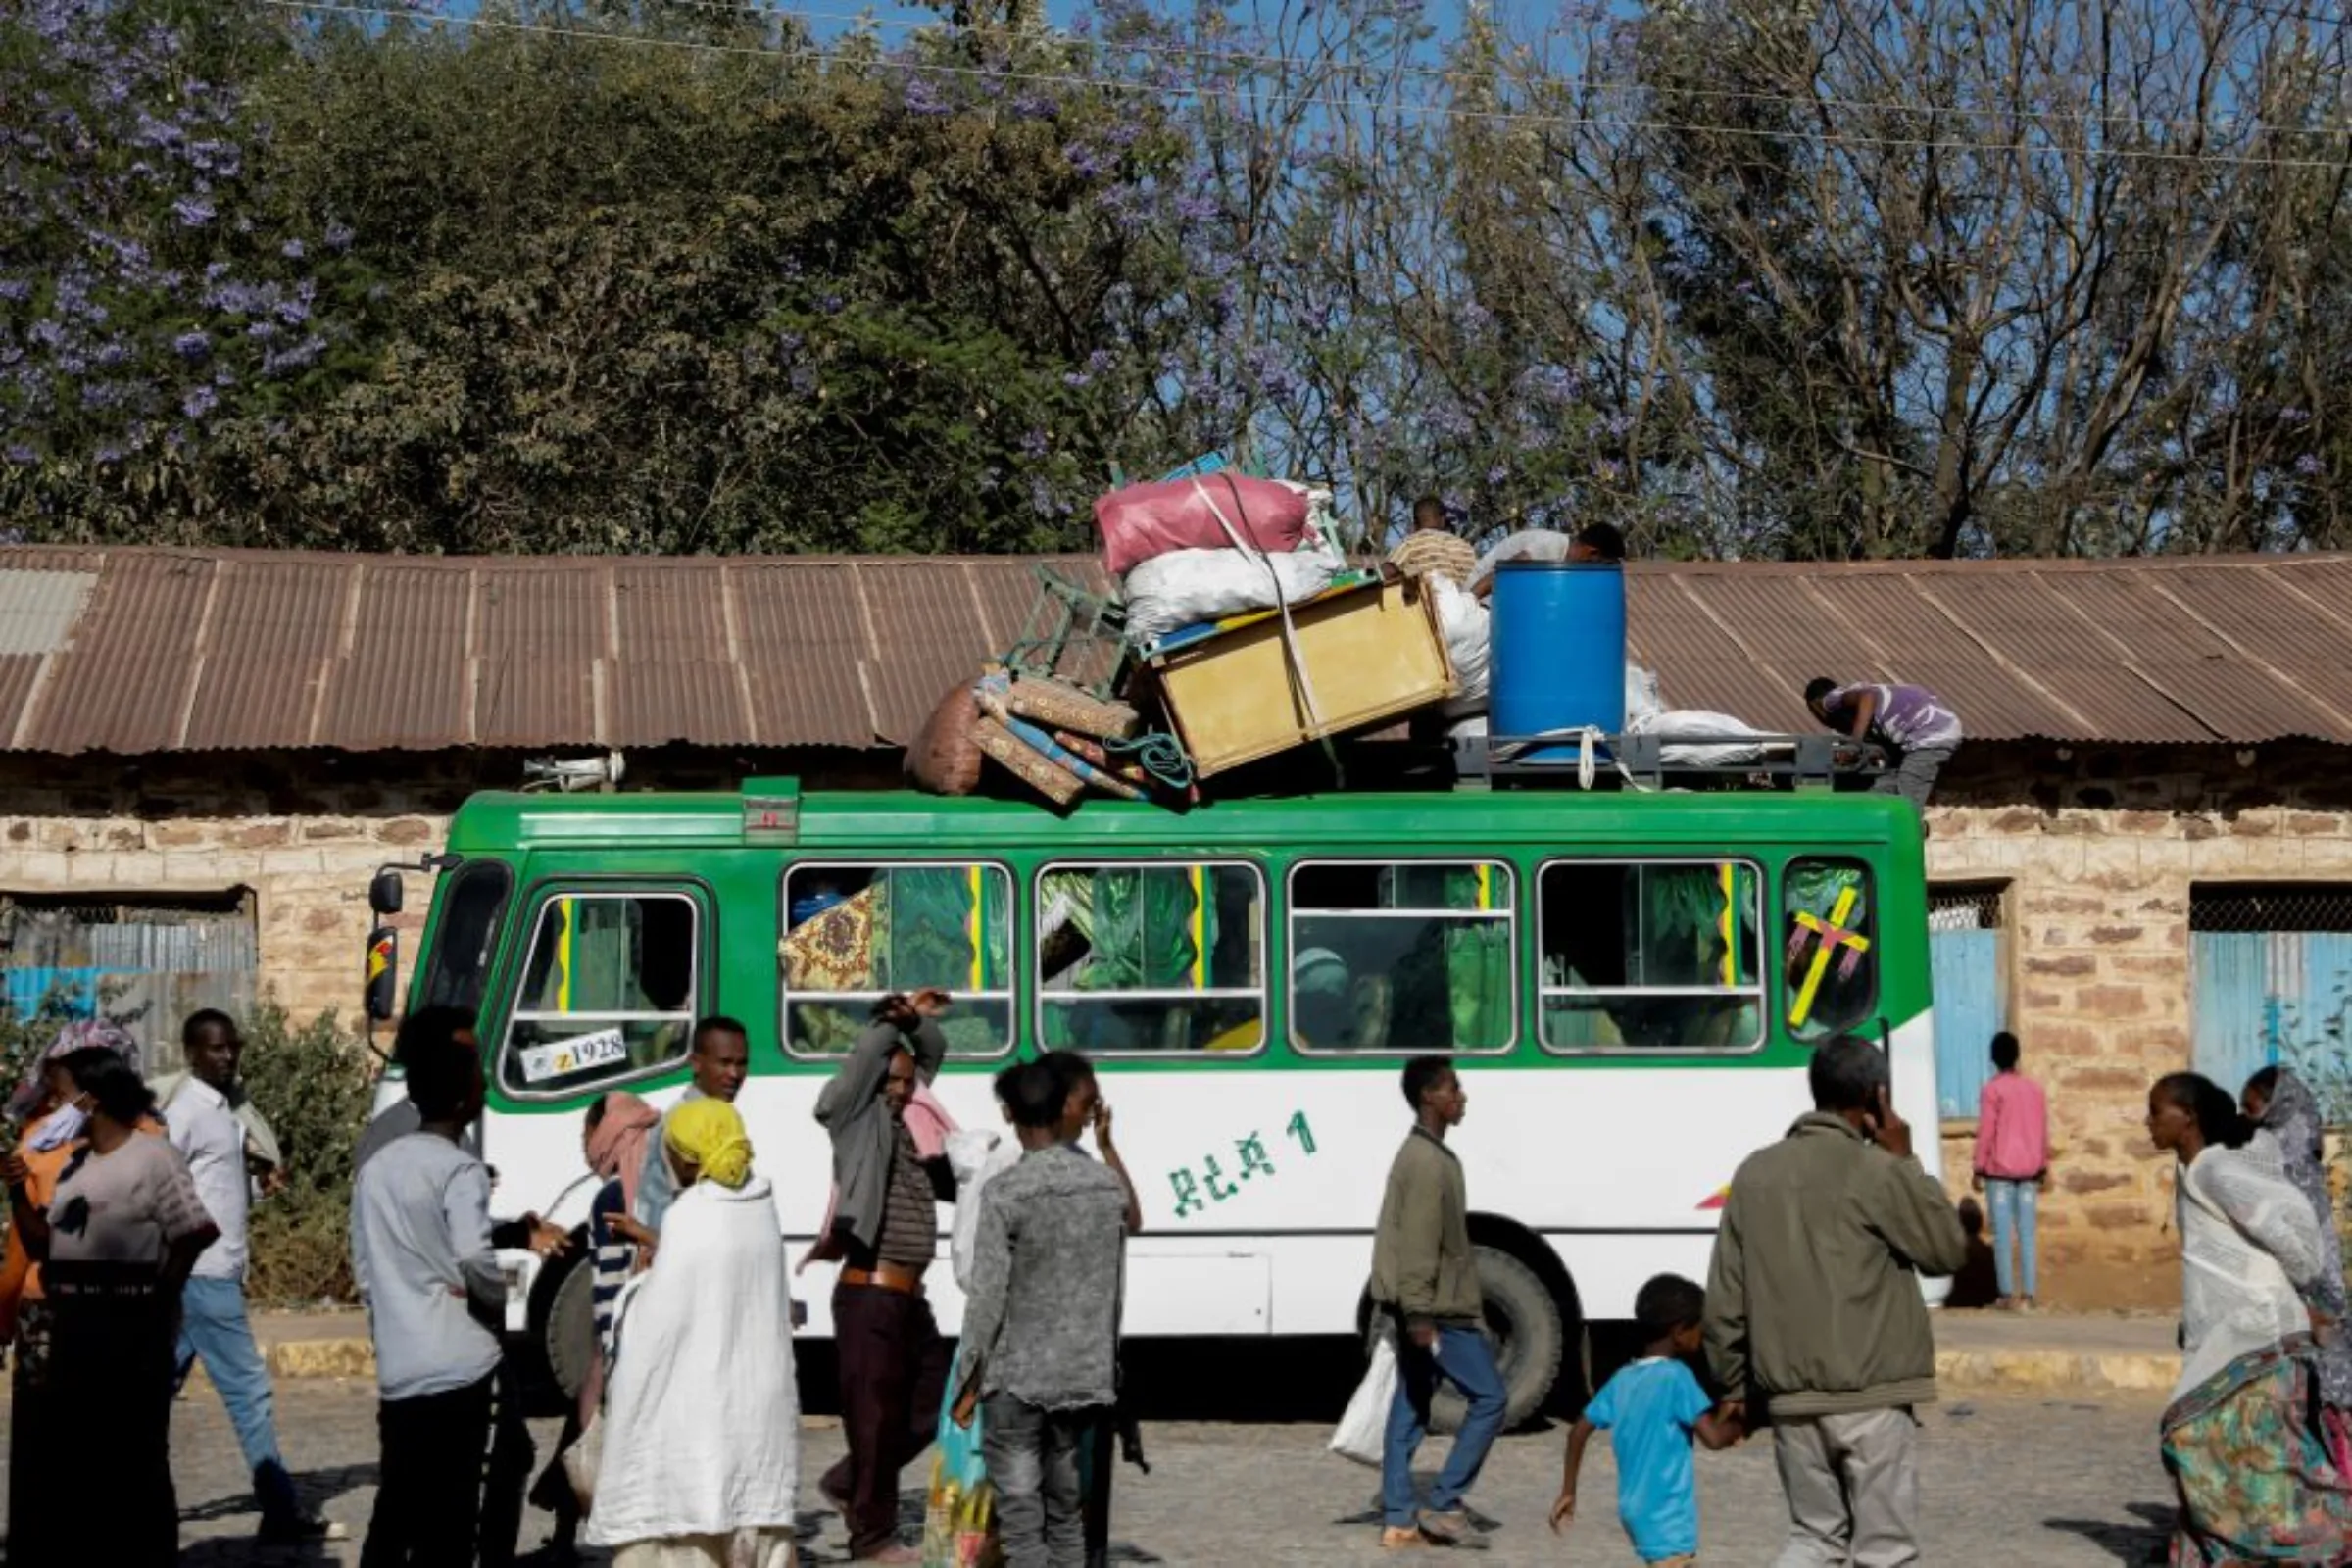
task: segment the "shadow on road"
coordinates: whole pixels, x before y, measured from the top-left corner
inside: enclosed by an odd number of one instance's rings
[[[2076,1535],[2111,1552],[2119,1563],[2138,1565],[2164,1561],[2177,1511],[2170,1503],[2132,1503],[2127,1510],[2141,1522],[2134,1524],[2109,1520],[2048,1519],[2044,1523],[2049,1530]]]

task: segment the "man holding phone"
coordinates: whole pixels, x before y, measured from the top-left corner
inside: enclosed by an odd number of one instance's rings
[[[1849,1563],[1859,1568],[1894,1568],[1919,1561],[1915,1406],[1936,1399],[1935,1348],[1919,1276],[1950,1276],[1967,1260],[1967,1237],[1940,1184],[1913,1158],[1911,1129],[1892,1109],[1886,1057],[1875,1043],[1848,1034],[1818,1049],[1808,1073],[1815,1110],[1797,1120],[1783,1140],[1750,1155],[1737,1171],[1724,1208],[1707,1290],[1705,1343],[1728,1407],[1748,1407],[1750,1430],[1769,1420],[1791,1523],[1783,1568]]]
[[[831,1138],[837,1198],[831,1233],[820,1245],[843,1261],[832,1302],[847,1455],[820,1479],[820,1492],[842,1513],[855,1561],[918,1564],[922,1557],[897,1540],[899,1475],[931,1443],[946,1386],[948,1354],[925,1295],[924,1276],[938,1249],[936,1201],[956,1199],[955,1180],[945,1158],[923,1159],[904,1116],[917,1086],[935,1080],[948,1047],[937,1021],[952,1004],[945,991],[926,989],[877,1002],[871,1023],[820,1094],[813,1114]]]

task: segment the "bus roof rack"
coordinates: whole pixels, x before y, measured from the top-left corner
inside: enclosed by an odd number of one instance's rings
[[[1727,736],[1721,733],[1651,733],[1607,735],[1596,732],[1567,731],[1544,735],[1464,737],[1455,746],[1457,771],[1465,778],[1484,778],[1496,787],[1559,786],[1594,789],[1694,787],[1773,789],[1833,789],[1841,779],[1874,780],[1887,769],[1883,752],[1830,734]]]

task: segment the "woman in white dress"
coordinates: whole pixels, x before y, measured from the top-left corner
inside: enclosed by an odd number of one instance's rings
[[[662,1149],[678,1183],[678,1197],[663,1218],[653,1264],[623,1292],[608,1374],[603,1449],[587,1533],[591,1544],[616,1548],[614,1568],[793,1568],[799,1420],[786,1263],[770,1183],[751,1173],[752,1149],[734,1106],[710,1098],[681,1103],[667,1118]]]
[[[2341,1563],[2352,1550],[2352,1492],[2328,1457],[2316,1417],[2313,1323],[2303,1301],[2326,1263],[2313,1207],[2284,1175],[2273,1144],[2249,1147],[2251,1132],[2230,1095],[2199,1075],[2178,1072],[2158,1081],[2150,1092],[2147,1127],[2156,1149],[2176,1154],[2179,1226],[2183,1256],[2182,1375],[2161,1423],[2162,1452],[2181,1503],[2171,1555],[2174,1564]]]

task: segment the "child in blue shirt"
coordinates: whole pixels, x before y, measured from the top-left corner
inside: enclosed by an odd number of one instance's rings
[[[1741,1436],[1739,1415],[1717,1411],[1684,1359],[1700,1349],[1704,1293],[1697,1284],[1678,1276],[1662,1275],[1647,1281],[1636,1298],[1636,1316],[1646,1340],[1645,1355],[1618,1371],[1595,1395],[1568,1437],[1562,1488],[1550,1516],[1555,1533],[1574,1519],[1579,1472],[1586,1446],[1594,1430],[1610,1430],[1619,1471],[1619,1514],[1637,1554],[1647,1564],[1673,1568],[1695,1563],[1699,1540],[1692,1436],[1711,1449],[1727,1448]]]

